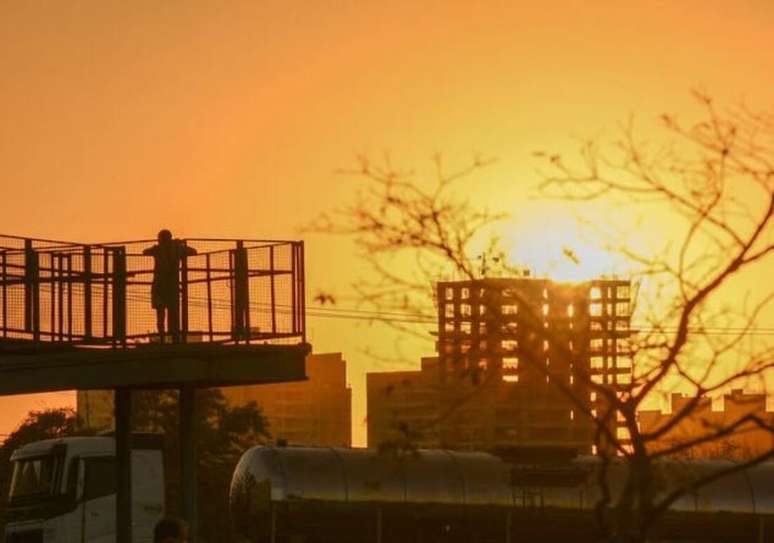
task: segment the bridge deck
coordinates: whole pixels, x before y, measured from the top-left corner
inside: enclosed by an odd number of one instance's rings
[[[304,359],[309,352],[309,345],[262,345],[179,344],[175,345],[152,345],[117,350],[109,349],[70,348],[60,350],[46,349],[36,352],[5,354],[0,357],[0,395],[5,395],[78,389],[137,388],[176,388],[186,385],[205,387],[297,381],[306,379]]]

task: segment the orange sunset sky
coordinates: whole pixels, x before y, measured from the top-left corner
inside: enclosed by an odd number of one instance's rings
[[[774,1],[758,0],[473,2],[359,1],[259,2],[123,1],[0,2],[0,233],[85,241],[149,238],[163,225],[179,236],[297,238],[301,227],[318,214],[350,201],[357,182],[333,172],[353,164],[356,153],[380,154],[388,149],[397,162],[420,169],[440,150],[451,164],[463,163],[474,150],[500,160],[465,185],[472,201],[514,214],[505,234],[515,260],[539,269],[562,250],[561,235],[538,241],[529,237],[544,227],[558,205],[528,198],[537,179],[534,149],[571,150],[574,135],[604,134],[633,112],[647,125],[660,112],[694,112],[689,89],[698,87],[729,103],[744,100],[760,108],[771,108],[774,83]],[[353,433],[356,445],[365,442],[365,370],[385,369],[360,352],[367,347],[393,341],[382,329],[354,321],[309,317],[310,338],[316,352],[342,351],[349,364],[349,380],[354,388]],[[308,292],[323,290],[341,294],[358,275],[358,263],[347,240],[306,235]],[[71,392],[0,400],[0,435],[11,431],[29,409],[72,403]],[[404,367],[418,367],[419,356],[432,354],[432,343],[409,347]]]

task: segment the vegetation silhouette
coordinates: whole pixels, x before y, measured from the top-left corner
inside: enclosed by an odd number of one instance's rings
[[[235,407],[230,406],[219,389],[198,390],[196,399],[198,447],[198,505],[199,521],[198,534],[201,541],[232,541],[232,535],[229,511],[229,490],[233,471],[242,453],[250,447],[269,440],[268,423],[255,402]],[[166,514],[179,515],[181,489],[179,444],[176,438],[179,426],[177,392],[170,390],[150,390],[133,392],[132,430],[162,434],[164,451]],[[7,437],[0,449],[0,513],[5,510],[10,474],[10,456],[15,449],[37,440],[77,435],[94,435],[95,430],[79,427],[76,413],[70,407],[39,411],[32,411],[18,428]]]

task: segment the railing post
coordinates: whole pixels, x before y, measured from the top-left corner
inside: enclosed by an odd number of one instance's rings
[[[108,296],[110,279],[109,274],[109,259],[111,252],[107,247],[103,247],[103,254],[102,289],[102,337],[106,339],[109,337],[108,332]],[[111,334],[115,335],[114,330]]]
[[[234,254],[233,262],[234,266],[234,280],[233,297],[232,302],[234,306],[234,330],[232,334],[235,340],[244,339],[249,341],[251,333],[249,319],[249,286],[247,254],[242,241],[238,241]]]
[[[206,276],[207,298],[208,325],[209,337],[210,342],[214,341],[213,328],[212,299],[212,288],[211,265],[210,253],[207,253],[205,257],[206,267]]]
[[[270,245],[269,249],[270,263],[270,294],[271,312],[272,334],[276,335],[277,327],[276,319],[275,284],[275,267],[274,262],[275,258],[274,245]]]
[[[7,337],[8,329],[8,317],[7,288],[7,251],[0,251],[0,255],[2,258],[2,278],[0,282],[2,290],[2,327],[3,337]]]
[[[300,268],[299,273],[299,297],[300,301],[299,308],[299,319],[302,336],[302,341],[306,343],[306,328],[305,305],[306,298],[305,285],[305,258],[304,241],[298,242]]]
[[[113,249],[113,274],[112,307],[113,344],[120,343],[125,346],[127,329],[126,324],[126,282],[127,278],[126,259],[125,249],[121,247]]]
[[[46,255],[49,264],[47,268],[48,274],[47,278],[50,286],[49,295],[49,305],[50,309],[49,320],[49,338],[52,342],[56,341],[57,337],[56,333],[57,329],[56,322],[57,280],[56,275],[57,271],[56,264],[56,253],[49,253]],[[45,265],[42,270],[46,271]]]
[[[66,270],[67,276],[67,332],[68,342],[73,342],[73,273],[72,254],[67,254],[66,257],[67,266]]]
[[[54,283],[53,273],[52,276],[52,296],[53,294],[53,286],[58,285],[57,294],[58,311],[57,315],[58,323],[58,338],[61,343],[64,339],[64,285],[64,254],[58,253],[56,254],[52,254],[52,259],[56,256],[56,273],[57,279]],[[52,334],[54,331],[52,328]]]
[[[83,246],[83,293],[84,315],[84,337],[86,341],[90,340],[92,336],[92,269],[91,246]]]
[[[32,332],[32,276],[31,272],[32,256],[32,245],[30,240],[25,240],[24,277],[24,328],[25,332]]]
[[[25,242],[25,331],[33,333],[33,341],[40,341],[40,311],[39,272],[39,255],[33,250],[32,241],[27,239]]]
[[[183,240],[183,255],[181,265],[180,298],[180,330],[178,332],[183,343],[187,343],[187,338],[189,322],[188,303],[188,258],[186,250],[188,248]]]
[[[291,308],[292,334],[296,334],[299,330],[299,319],[298,296],[298,290],[297,286],[298,278],[298,246],[294,241],[291,246]]]

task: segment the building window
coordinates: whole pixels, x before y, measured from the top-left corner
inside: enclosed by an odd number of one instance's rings
[[[518,347],[518,341],[513,339],[509,339],[507,340],[502,340],[501,343],[501,349],[504,351],[515,351]]]
[[[514,322],[508,322],[503,325],[503,330],[508,333],[513,334],[517,333],[518,327],[518,323]]]

